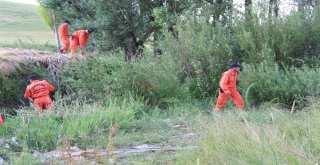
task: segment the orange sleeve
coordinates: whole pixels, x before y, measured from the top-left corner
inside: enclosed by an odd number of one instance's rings
[[[27,86],[26,92],[25,90],[24,98],[29,99],[27,98],[31,98],[31,92],[29,88]]]
[[[55,88],[54,90],[54,86],[49,83],[50,82],[45,81],[46,88],[51,92],[54,92]]]
[[[220,82],[220,87],[221,87],[223,91],[228,92],[228,87],[229,75],[227,74],[223,74],[223,75]]]
[[[86,34],[85,31],[81,33],[79,37],[79,46],[83,46],[82,47],[86,45],[88,41],[89,37],[90,36]]]

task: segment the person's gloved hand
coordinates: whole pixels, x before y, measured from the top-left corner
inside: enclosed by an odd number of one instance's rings
[[[224,92],[222,88],[220,86],[219,88],[219,92],[222,93]]]
[[[84,50],[80,50],[80,54],[83,56],[85,54]]]

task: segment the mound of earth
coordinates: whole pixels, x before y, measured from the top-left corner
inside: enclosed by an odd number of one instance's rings
[[[53,65],[58,68],[62,68],[70,59],[67,55],[51,52],[32,50],[23,49],[7,48],[0,48],[0,72],[4,75],[6,75],[13,71],[17,69],[22,65],[34,65],[43,64],[47,66]]]

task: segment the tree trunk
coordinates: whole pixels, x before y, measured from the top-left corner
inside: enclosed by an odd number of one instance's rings
[[[224,1],[220,0],[215,0],[213,3],[213,7],[215,8],[214,11],[215,9],[213,16],[214,26],[215,24],[215,23],[219,22],[220,17],[223,13],[222,12],[222,2]]]
[[[298,4],[298,11],[304,13],[305,5],[306,5],[304,1],[302,0],[303,1],[299,1]]]
[[[139,47],[141,43],[139,42],[133,32],[129,32],[127,35],[127,39],[126,39],[124,47],[125,51],[125,57],[126,61],[130,61],[138,57],[139,57],[140,53]]]
[[[276,18],[278,18],[279,14],[279,1],[281,0],[270,0],[269,3],[269,9],[268,14],[270,22],[271,21],[273,16]]]
[[[273,0],[274,4],[274,12],[276,19],[279,15],[279,6],[280,0]]]
[[[251,21],[252,16],[251,18],[251,16],[252,12],[251,14],[252,10],[252,0],[245,0],[245,7],[246,19],[247,21]]]
[[[158,36],[157,37],[158,33],[159,32],[155,31],[153,33],[153,53],[154,57],[156,57],[161,54],[161,50],[159,49],[157,44]]]
[[[54,11],[52,9],[51,13],[52,19],[52,23],[55,37],[56,41],[56,49],[57,53],[60,53],[60,41],[58,31],[56,24],[56,19]]]
[[[274,0],[270,0],[269,3],[268,14],[269,20],[272,20],[272,11]]]

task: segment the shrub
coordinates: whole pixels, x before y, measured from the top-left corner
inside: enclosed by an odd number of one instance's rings
[[[265,66],[261,65],[256,67],[249,65],[245,65],[243,72],[239,75],[240,83],[240,88],[250,102],[258,101],[259,102],[272,102],[290,104],[295,100],[299,100],[307,96],[319,96],[320,79],[320,75],[318,74],[320,70],[316,68],[312,69],[307,67],[303,67],[299,69],[292,67],[293,68],[285,67],[282,70],[278,65],[270,66]]]
[[[63,87],[69,95],[73,95],[78,98],[87,98],[91,100],[99,101],[103,100],[106,96],[111,95],[122,96],[124,90],[118,85],[117,80],[118,82],[115,72],[119,71],[121,68],[126,67],[126,63],[119,58],[115,57],[94,57],[96,58],[89,57],[87,60],[79,62],[70,63],[70,65],[66,67],[61,75],[61,83],[65,87]]]
[[[170,33],[166,33],[163,40],[159,44],[164,53],[163,56],[170,56],[172,61],[176,64],[178,69],[177,72],[180,83],[187,85],[185,86],[193,97],[199,99],[213,95],[216,88],[218,88],[218,83],[222,73],[228,66],[229,61],[240,59],[232,52],[233,48],[231,43],[234,42],[234,37],[230,33],[228,28],[218,25],[214,28],[210,25],[204,22],[196,22],[188,21],[185,23],[181,23],[178,29],[179,33],[179,39],[174,38]]]
[[[12,72],[7,75],[2,75],[4,74],[0,73],[0,107],[2,103],[3,104],[8,105],[8,103],[12,103],[21,102],[18,100],[23,100],[23,96],[27,85],[25,81],[26,77],[32,73],[36,75],[41,78],[48,78],[45,73],[45,69],[41,66],[37,69],[34,65],[27,66],[24,64],[18,64],[20,65],[16,70]]]
[[[74,63],[68,66],[64,71],[61,78],[63,83],[66,87],[69,94],[75,94],[74,96],[93,100],[106,102],[109,98],[120,97],[124,97],[130,95],[137,96],[144,99],[147,104],[152,105],[157,105],[163,103],[171,103],[182,97],[183,93],[181,90],[175,71],[176,68],[175,63],[166,57],[156,60],[146,57],[127,64],[122,58],[113,56],[90,58],[88,60],[77,63]]]

